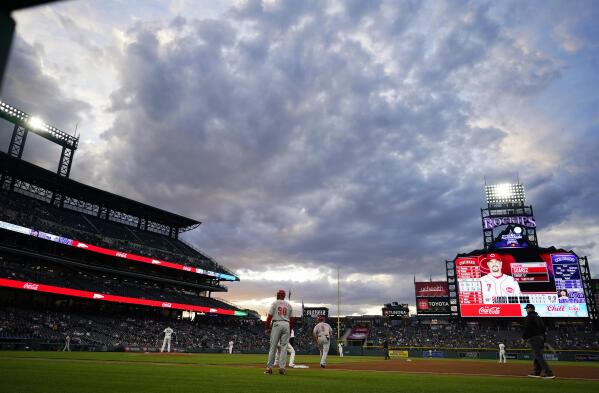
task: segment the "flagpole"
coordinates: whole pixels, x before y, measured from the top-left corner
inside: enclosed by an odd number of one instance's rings
[[[340,328],[340,290],[339,271],[339,267],[337,267],[337,343],[339,343],[341,339],[340,336],[341,335]]]

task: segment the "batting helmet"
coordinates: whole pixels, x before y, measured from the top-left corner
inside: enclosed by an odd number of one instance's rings
[[[281,289],[279,290],[278,291],[276,295],[277,299],[284,299],[286,295],[285,291]]]

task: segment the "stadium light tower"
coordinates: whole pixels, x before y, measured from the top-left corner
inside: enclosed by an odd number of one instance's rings
[[[21,159],[28,133],[32,132],[63,147],[57,172],[60,176],[69,177],[71,167],[74,153],[78,146],[78,138],[60,130],[46,123],[40,118],[29,114],[7,103],[0,100],[0,118],[6,120],[14,125],[13,133],[9,147],[8,155]]]
[[[485,184],[485,193],[487,208],[481,209],[481,214],[485,249],[490,249],[496,244],[498,232],[507,225],[513,225],[516,236],[524,235],[528,242],[533,245],[537,246],[536,227],[536,222],[533,215],[532,206],[525,206],[525,193],[523,185],[519,183],[502,183],[490,185]]]

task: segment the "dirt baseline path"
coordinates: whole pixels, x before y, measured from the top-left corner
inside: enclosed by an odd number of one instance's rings
[[[408,361],[404,359],[400,360],[395,359],[367,362],[362,362],[339,364],[331,364],[326,368],[335,369],[369,371],[386,371],[441,374],[456,375],[467,375],[506,376],[525,376],[531,372],[532,364],[514,363],[498,364],[500,363],[454,360],[420,360]],[[599,381],[599,367],[580,365],[567,365],[551,364],[552,369],[558,378],[572,378],[596,380]]]

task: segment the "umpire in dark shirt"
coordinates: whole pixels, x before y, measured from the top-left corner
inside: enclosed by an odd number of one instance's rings
[[[385,359],[386,360],[390,359],[389,350],[389,340],[390,339],[386,338],[383,343],[383,347]]]
[[[527,304],[525,308],[528,314],[525,318],[523,328],[523,339],[528,341],[532,351],[533,363],[534,368],[532,373],[527,376],[537,378],[542,376],[543,372],[543,378],[550,379],[555,378],[552,371],[543,356],[543,353],[545,341],[545,326],[541,318],[535,311],[535,307],[531,304]]]

